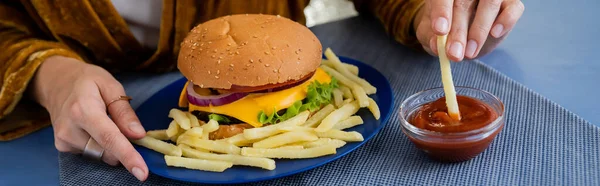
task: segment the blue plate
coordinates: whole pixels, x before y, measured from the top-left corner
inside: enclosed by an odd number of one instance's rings
[[[391,113],[393,98],[392,92],[389,83],[385,77],[375,69],[361,62],[352,59],[340,57],[342,61],[358,66],[360,70],[359,76],[365,79],[378,89],[377,94],[370,96],[378,103],[381,112],[381,116],[380,120],[375,120],[370,112],[366,109],[362,109],[357,113],[364,119],[364,124],[346,130],[356,131],[362,134],[365,139],[363,142],[356,142],[348,143],[337,150],[337,154],[310,159],[288,160],[276,160],[276,169],[271,171],[257,168],[240,166],[235,166],[220,173],[200,171],[173,167],[167,167],[164,160],[164,156],[159,153],[143,147],[135,146],[146,162],[150,171],[155,174],[164,177],[176,180],[199,183],[220,184],[227,184],[244,183],[268,180],[278,178],[295,174],[315,168],[337,159],[353,151],[377,134],[386,124]],[[159,91],[140,106],[136,111],[139,118],[146,130],[166,129],[171,120],[166,116],[171,108],[177,108],[179,95],[187,79],[182,78]]]

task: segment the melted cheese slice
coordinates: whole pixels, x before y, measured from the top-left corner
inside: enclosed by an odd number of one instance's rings
[[[180,107],[187,107],[189,104],[189,111],[200,111],[225,115],[236,118],[255,127],[260,127],[263,125],[258,120],[259,114],[264,111],[267,114],[271,114],[272,112],[287,108],[291,106],[294,102],[305,99],[308,87],[312,82],[317,81],[321,83],[328,83],[331,81],[331,77],[326,73],[322,69],[318,68],[313,76],[305,82],[297,86],[287,89],[275,92],[267,93],[259,93],[251,94],[243,98],[231,103],[219,106],[199,106],[188,103],[186,92],[185,88],[180,95],[179,104]],[[187,84],[183,87],[188,87]]]

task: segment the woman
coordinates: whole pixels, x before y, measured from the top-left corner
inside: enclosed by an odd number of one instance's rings
[[[56,147],[60,152],[83,153],[112,165],[123,164],[135,177],[142,181],[147,178],[148,170],[142,158],[127,140],[144,137],[145,132],[129,103],[122,86],[109,72],[124,71],[145,71],[164,72],[174,70],[179,44],[191,28],[197,24],[213,18],[230,14],[251,13],[276,14],[304,23],[303,10],[309,0],[206,0],[202,1],[184,0],[84,0],[80,1],[62,0],[9,0],[0,2],[0,57],[2,78],[0,96],[0,140],[10,140],[39,129],[52,123],[54,130]],[[375,15],[384,25],[389,34],[402,44],[436,55],[435,35],[449,34],[447,52],[452,61],[460,61],[464,58],[475,58],[491,51],[513,27],[524,10],[523,4],[518,0],[354,0],[355,7],[362,13]]]

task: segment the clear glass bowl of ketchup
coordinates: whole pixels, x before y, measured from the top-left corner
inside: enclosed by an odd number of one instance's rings
[[[464,87],[455,87],[459,106],[459,111],[461,116],[460,120],[451,119],[448,115],[444,96],[445,96],[443,88],[435,88],[426,90],[415,94],[406,99],[401,105],[399,115],[403,132],[416,146],[427,154],[431,158],[443,162],[458,162],[470,160],[475,157],[488,148],[490,144],[502,129],[505,123],[504,114],[504,105],[500,99],[488,92],[474,88]]]

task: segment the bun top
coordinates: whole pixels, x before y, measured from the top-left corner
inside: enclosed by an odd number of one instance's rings
[[[229,89],[233,85],[250,87],[282,83],[292,80],[297,80],[315,71],[321,63],[322,53],[322,46],[316,36],[305,26],[283,17],[270,15],[257,15],[248,14],[244,15],[234,15],[217,18],[201,24],[192,29],[182,43],[178,59],[178,68],[185,77],[196,85],[205,88]]]

